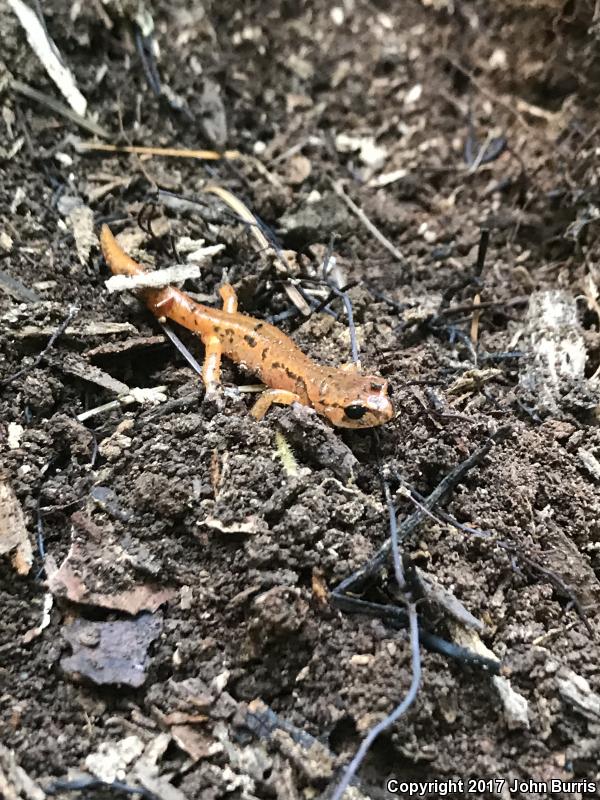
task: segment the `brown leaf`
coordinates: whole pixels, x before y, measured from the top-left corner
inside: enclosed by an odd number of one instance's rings
[[[149,583],[137,583],[133,560],[108,532],[100,529],[82,515],[73,515],[74,526],[72,545],[59,570],[50,576],[47,582],[49,590],[55,595],[76,603],[123,611],[133,615],[143,611],[155,612],[163,604],[176,596],[176,590]],[[82,541],[82,535],[87,533],[89,538]],[[116,585],[120,587],[119,592],[112,589]]]
[[[10,485],[3,480],[0,484],[0,555],[14,551],[12,559],[13,566],[20,575],[28,575],[33,562],[33,553],[25,524],[25,520],[21,505]]]

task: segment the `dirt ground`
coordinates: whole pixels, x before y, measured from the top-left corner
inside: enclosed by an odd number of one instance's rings
[[[374,555],[390,534],[377,463],[389,480],[401,523],[414,509],[401,485],[427,496],[450,471],[502,427],[505,433],[440,506],[462,529],[433,512],[402,544],[406,559],[448,596],[418,606],[423,629],[501,660],[504,678],[422,647],[422,683],[414,705],[373,746],[348,797],[390,797],[385,780],[499,779],[449,796],[544,798],[545,789],[508,788],[513,781],[589,781],[551,796],[600,798],[599,431],[598,184],[596,24],[587,5],[412,2],[149,3],[161,95],[153,91],[136,42],[136,4],[43,2],[44,22],[88,102],[87,115],[109,135],[104,140],[14,87],[14,79],[64,104],[8,4],[0,6],[0,106],[0,438],[5,526],[23,519],[33,551],[30,569],[26,542],[0,559],[0,796],[112,798],[133,785],[162,800],[328,797],[368,729],[401,702],[411,682],[411,650],[406,628],[337,608],[328,592]],[[397,415],[378,433],[336,429],[301,408],[273,408],[261,423],[248,416],[253,395],[226,390],[221,402],[206,400],[198,377],[136,297],[106,292],[107,271],[95,236],[105,221],[144,263],[163,268],[189,252],[182,237],[225,245],[184,288],[213,304],[224,276],[237,287],[243,311],[262,318],[284,314],[280,325],[313,358],[333,365],[350,360],[349,328],[341,299],[307,317],[282,313],[293,309],[277,259],[257,247],[250,231],[218,200],[201,194],[207,180],[227,186],[263,220],[288,254],[292,276],[322,301],[321,263],[331,240],[341,283],[349,288],[363,367],[390,380]],[[81,151],[77,141],[238,150],[244,157],[227,163]],[[403,606],[390,569],[364,586],[360,599]],[[162,403],[120,405],[77,419],[132,389],[162,387]],[[340,184],[397,252],[378,241],[334,189]],[[469,632],[448,613],[449,597],[481,622]],[[238,366],[223,364],[226,388],[256,381]],[[36,360],[74,305],[79,309],[42,358]],[[483,268],[476,263],[482,227],[491,232]],[[182,340],[201,362],[202,344],[178,328]],[[426,796],[444,796],[444,783]]]

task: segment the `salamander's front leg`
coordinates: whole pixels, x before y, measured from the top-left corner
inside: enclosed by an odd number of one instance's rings
[[[262,419],[272,404],[274,403],[286,405],[290,405],[295,402],[301,402],[300,397],[294,393],[286,390],[277,390],[274,389],[263,392],[254,405],[251,411],[252,416],[258,420]]]
[[[214,396],[220,383],[222,346],[220,340],[215,334],[203,336],[202,339],[205,349],[205,356],[202,371],[202,376],[207,395]]]
[[[227,283],[222,285],[219,290],[220,295],[223,301],[223,311],[233,314],[237,312],[238,304],[237,296],[233,286]]]

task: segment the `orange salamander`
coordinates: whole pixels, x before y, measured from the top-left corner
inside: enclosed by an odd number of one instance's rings
[[[312,408],[336,426],[348,428],[367,428],[384,424],[394,417],[394,410],[388,395],[388,382],[379,376],[361,375],[353,363],[338,368],[317,364],[301,351],[290,338],[273,325],[237,311],[237,297],[232,286],[226,283],[219,290],[224,305],[221,310],[199,304],[174,286],[157,289],[140,289],[139,294],[156,317],[167,317],[199,335],[206,349],[202,375],[207,391],[214,391],[220,382],[220,365],[222,354],[253,372],[269,387],[257,400],[251,412],[256,419],[262,419],[272,403],[289,404],[297,402]],[[103,225],[101,235],[101,245],[105,260],[114,274],[136,275],[144,272],[143,267],[127,255],[118,244],[108,226]]]

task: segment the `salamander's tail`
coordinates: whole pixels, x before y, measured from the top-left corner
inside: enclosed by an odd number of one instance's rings
[[[106,262],[114,274],[136,275],[144,272],[143,267],[124,252],[116,240],[108,226],[104,224],[101,230],[101,234],[100,238],[102,251]]]

